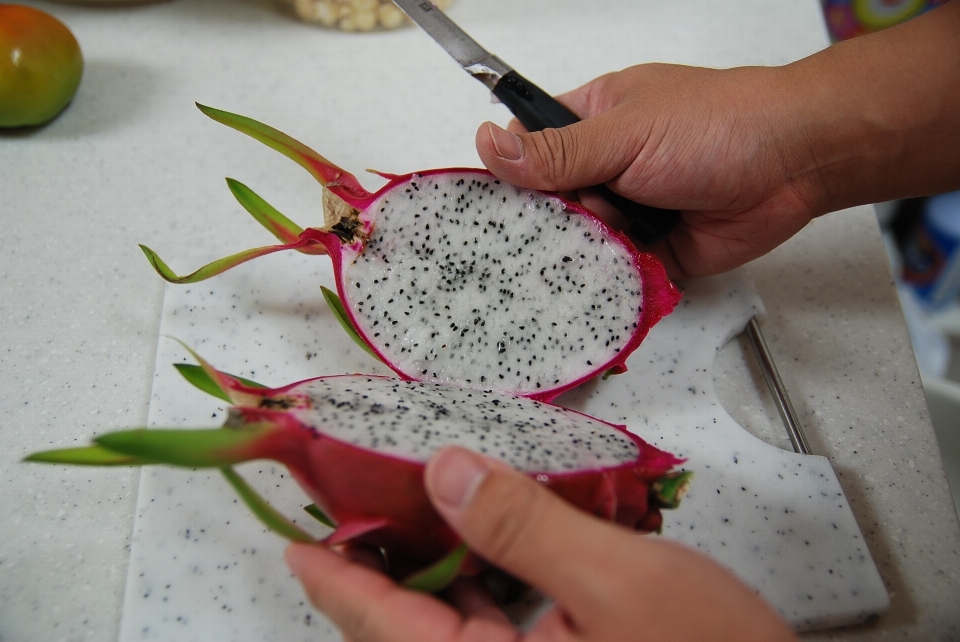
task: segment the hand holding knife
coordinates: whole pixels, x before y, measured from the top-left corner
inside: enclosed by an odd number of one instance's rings
[[[440,45],[471,75],[483,83],[516,117],[531,132],[549,128],[560,128],[579,122],[579,118],[554,98],[526,79],[497,57],[484,49],[428,0],[395,0],[396,4]],[[679,211],[661,209],[637,203],[615,193],[603,184],[592,188],[594,192],[619,210],[630,221],[630,232],[645,245],[652,245],[663,239],[679,223]]]

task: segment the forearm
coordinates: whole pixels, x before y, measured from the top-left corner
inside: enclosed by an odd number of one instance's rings
[[[787,133],[779,144],[789,179],[816,215],[855,205],[960,189],[960,0],[956,0],[894,29],[840,43],[810,57],[784,67],[778,85],[786,106],[781,111]]]

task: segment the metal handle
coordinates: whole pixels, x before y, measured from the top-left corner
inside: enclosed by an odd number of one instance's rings
[[[755,317],[752,317],[748,323],[745,331],[760,364],[764,378],[770,390],[795,452],[803,454],[810,454],[810,449],[795,411],[784,384]]]

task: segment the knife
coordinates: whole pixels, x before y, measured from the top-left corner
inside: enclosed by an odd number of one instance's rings
[[[484,84],[519,120],[531,132],[549,128],[560,128],[579,122],[579,118],[555,99],[482,47],[428,0],[394,0],[401,9],[445,50],[472,76]],[[631,233],[644,245],[652,245],[665,238],[681,219],[678,210],[667,210],[637,203],[615,193],[603,184],[592,188],[594,192],[619,210],[629,222]]]

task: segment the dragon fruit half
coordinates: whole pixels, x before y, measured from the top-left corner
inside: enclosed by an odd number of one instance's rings
[[[282,462],[336,529],[324,542],[331,545],[354,541],[380,547],[388,554],[432,565],[456,557],[452,577],[478,571],[479,562],[466,554],[458,538],[433,509],[423,488],[423,467],[434,451],[454,443],[498,459],[537,479],[572,503],[602,517],[642,531],[660,530],[660,509],[676,507],[691,473],[672,471],[682,460],[651,446],[623,428],[577,412],[527,398],[372,375],[339,375],[316,378],[273,389],[222,373],[200,360],[201,366],[178,365],[178,369],[196,386],[233,403],[224,428],[191,430],[138,429],[101,435],[94,446],[36,453],[27,459],[39,462],[105,465],[169,464],[192,467],[220,467],[257,515],[275,530],[295,539],[310,539],[303,531],[268,508],[229,466],[239,462],[267,458]]]
[[[374,194],[364,189],[355,177],[289,136],[249,118],[201,106],[203,113],[267,144],[304,166],[323,186],[324,228],[300,228],[239,182],[227,179],[234,196],[283,244],[249,250],[217,261],[186,276],[178,276],[149,248],[141,246],[156,270],[169,282],[188,283],[203,280],[253,258],[281,250],[331,255],[339,296],[325,292],[345,328],[403,379],[449,384],[472,389],[491,389],[545,401],[603,372],[623,373],[626,359],[656,322],[671,311],[681,297],[655,256],[638,252],[631,242],[581,206],[554,195],[513,187],[478,169],[439,169],[403,175],[380,174],[389,182]]]

